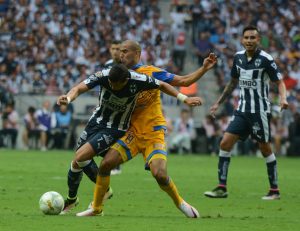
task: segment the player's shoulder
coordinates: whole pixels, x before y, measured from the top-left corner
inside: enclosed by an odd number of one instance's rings
[[[136,70],[139,72],[147,72],[145,73],[152,72],[158,72],[162,71],[162,69],[158,67],[151,65],[142,65]]]
[[[109,68],[113,66],[114,64],[114,63],[113,59],[108,60],[106,63],[105,61],[104,68]]]
[[[267,60],[272,61],[274,60],[272,56],[273,55],[271,55],[265,51],[264,50],[260,50],[259,53],[260,56],[267,59]]]
[[[245,54],[246,50],[245,49],[243,50],[238,51],[233,55],[236,56],[240,56]]]
[[[148,78],[146,74],[138,73],[134,71],[130,70],[131,79],[135,81],[143,81],[143,82],[147,80]]]

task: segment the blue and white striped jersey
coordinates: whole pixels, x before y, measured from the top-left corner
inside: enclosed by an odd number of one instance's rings
[[[271,113],[270,102],[268,98],[269,94],[269,81],[277,81],[282,79],[282,76],[278,69],[276,64],[272,56],[264,51],[258,49],[255,53],[251,60],[247,60],[247,56],[245,50],[237,52],[234,57],[233,65],[231,71],[231,77],[239,79],[240,94],[240,98],[237,110],[243,112],[258,113],[263,111],[264,112]]]
[[[123,89],[117,91],[112,89],[109,83],[108,78],[109,73],[110,69],[102,69],[104,70],[95,73],[89,76],[84,82],[90,89],[100,85],[99,100],[99,105],[95,109],[89,121],[96,126],[115,129],[123,131],[127,130],[129,126],[132,113],[134,109],[139,92],[146,90],[159,88],[159,81],[155,79],[143,74],[139,74],[133,71],[130,71],[131,77]]]

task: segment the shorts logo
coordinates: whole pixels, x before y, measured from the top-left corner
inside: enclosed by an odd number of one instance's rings
[[[257,134],[259,133],[257,132],[261,130],[260,126],[258,122],[255,122],[253,126],[252,125],[253,133],[254,134],[259,138],[260,138]]]

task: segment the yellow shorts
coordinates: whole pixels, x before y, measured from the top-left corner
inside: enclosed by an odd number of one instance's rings
[[[120,153],[124,162],[128,161],[136,156],[140,153],[142,153],[145,163],[145,169],[149,170],[149,165],[153,159],[162,159],[167,160],[167,153],[165,141],[165,132],[162,128],[161,130],[154,131],[143,134],[137,134],[132,130],[128,130],[124,136],[120,139],[111,147]]]

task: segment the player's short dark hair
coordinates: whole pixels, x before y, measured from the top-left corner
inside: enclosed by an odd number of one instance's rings
[[[122,64],[116,64],[110,69],[109,73],[109,77],[108,77],[111,82],[123,82],[128,78],[130,78],[130,73],[126,66]]]
[[[123,42],[120,40],[113,40],[111,43],[112,46],[113,44],[116,45],[121,44]]]
[[[249,30],[256,30],[258,33],[259,35],[259,31],[257,27],[253,25],[249,25],[245,27],[244,26],[243,32],[243,36],[245,32]]]

